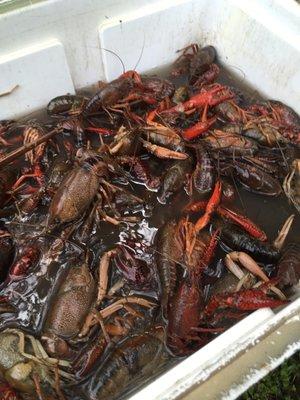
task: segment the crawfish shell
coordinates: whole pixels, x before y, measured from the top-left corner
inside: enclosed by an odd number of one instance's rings
[[[204,138],[204,139],[208,146],[214,150],[220,150],[225,153],[230,154],[238,155],[243,154],[253,154],[257,151],[258,147],[257,143],[252,140],[237,134],[234,134],[217,130],[213,130],[215,131]]]
[[[91,399],[96,400],[113,400],[120,396],[127,390],[133,387],[139,380],[144,379],[165,363],[166,359],[166,354],[164,350],[164,344],[161,338],[156,335],[147,332],[147,333],[126,338],[119,347],[111,353],[102,366],[98,368],[88,383],[86,390]]]
[[[214,170],[214,166],[208,152],[206,150],[202,145],[201,148],[197,148],[197,162],[196,167],[193,174],[193,180],[194,186],[198,193],[203,194],[207,193],[207,192],[211,191],[214,185],[215,177]]]
[[[53,98],[48,104],[47,107],[47,114],[53,117],[57,117],[67,115],[72,115],[79,114],[82,110],[83,107],[86,102],[86,98],[84,96],[74,95],[64,95]]]
[[[161,289],[162,305],[165,306],[168,302],[169,297],[173,294],[175,287],[177,279],[176,267],[176,263],[180,258],[181,254],[179,254],[178,247],[175,240],[176,230],[177,225],[176,225],[175,221],[168,221],[163,227],[158,230],[156,237],[157,249],[156,260],[160,279]]]
[[[71,267],[52,304],[45,325],[45,331],[53,333],[61,337],[68,338],[73,337],[79,333],[80,329],[94,299],[95,291],[95,285],[94,280],[89,271],[87,266],[85,264],[80,266]]]
[[[267,101],[271,107],[280,115],[280,118],[287,127],[295,128],[299,128],[300,126],[300,118],[298,114],[290,107],[286,105],[279,101],[271,100]]]
[[[151,77],[143,76],[142,79],[142,83],[144,87],[144,89],[154,93],[154,97],[155,96],[157,100],[161,100],[166,97],[170,97],[174,94],[175,88],[174,84],[170,81],[166,79],[162,79],[157,77]]]
[[[206,46],[198,51],[191,59],[190,66],[190,79],[192,79],[197,76],[202,74],[206,71],[209,66],[209,65],[213,63],[216,57],[216,49],[212,46]]]
[[[17,178],[18,171],[16,167],[9,166],[0,170],[0,207],[2,206],[6,198],[6,193],[13,185]]]
[[[112,106],[122,99],[128,95],[130,90],[133,86],[133,80],[129,78],[125,78],[121,77],[109,83],[101,88],[87,103],[82,114],[86,115],[97,112],[104,106],[108,107]]]
[[[99,178],[91,169],[84,165],[72,169],[63,180],[53,198],[49,210],[49,224],[56,223],[56,222],[61,223],[69,222],[81,216],[83,212],[87,209],[95,196],[99,187]]]
[[[272,244],[253,238],[241,229],[233,224],[228,224],[222,228],[222,233],[221,237],[222,241],[234,251],[243,251],[254,257],[255,260],[260,261],[265,263],[269,262],[273,262],[279,259],[280,255],[279,250],[275,248]]]
[[[6,236],[1,237],[0,235],[0,282],[2,282],[6,277],[8,273],[9,268],[13,260],[14,252],[14,244],[12,238],[9,236],[4,237]],[[6,232],[4,231],[0,229],[0,234]]]
[[[277,275],[281,278],[280,284],[281,282],[285,286],[290,286],[298,284],[300,277],[300,244],[291,243],[285,250],[278,264],[278,271]]]
[[[190,173],[192,168],[192,161],[190,157],[184,160],[177,161],[172,165],[164,176],[162,185],[158,193],[158,200],[163,204],[167,202],[170,196],[180,191],[184,184],[186,177],[186,175]]]
[[[268,196],[277,196],[281,194],[282,190],[281,186],[279,181],[266,172],[254,166],[244,163],[235,163],[234,166],[235,171],[235,175],[238,180],[243,186],[246,189],[252,192]]]

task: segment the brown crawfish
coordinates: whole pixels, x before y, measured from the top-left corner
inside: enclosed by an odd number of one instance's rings
[[[133,335],[128,337],[108,356],[103,365],[98,368],[87,384],[86,390],[91,400],[113,400],[117,397],[132,385],[136,383],[136,380],[147,376],[150,371],[156,370],[165,363],[167,357],[164,345],[164,341],[165,333],[163,328],[159,326],[154,326],[150,331],[146,330],[140,334]]]
[[[200,49],[197,44],[192,44],[179,51],[183,52],[175,62],[174,62],[172,71],[172,75],[175,76],[181,75],[187,73],[192,84],[199,76],[205,72],[214,61],[216,57],[216,49],[212,46],[207,46]]]
[[[100,179],[106,177],[108,173],[108,168],[106,163],[100,160],[88,158],[79,165],[75,167],[65,176],[53,198],[49,210],[49,218],[48,222],[49,226],[69,222],[74,220],[81,216],[84,211],[86,210],[93,200],[100,186]]]

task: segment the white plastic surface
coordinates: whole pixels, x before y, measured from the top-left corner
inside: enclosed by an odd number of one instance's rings
[[[0,119],[15,118],[42,108],[52,98],[58,95],[69,93],[74,93],[74,88],[64,51],[62,44],[55,40],[28,47],[0,56],[0,94],[7,93],[7,95],[0,96]]]

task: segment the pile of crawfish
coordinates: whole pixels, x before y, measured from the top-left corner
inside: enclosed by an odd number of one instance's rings
[[[291,108],[278,101],[255,101],[239,89],[220,83],[220,68],[216,62],[216,50],[211,46],[200,48],[193,44],[181,50],[168,78],[142,75],[130,70],[109,83],[101,83],[94,94],[63,95],[52,99],[38,119],[0,120],[0,399],[60,399],[114,399],[129,393],[148,378],[161,372],[170,363],[199,349],[253,311],[263,307],[280,308],[293,296],[300,277],[299,213],[300,209],[300,118]],[[272,216],[260,228],[258,218],[268,214]]]

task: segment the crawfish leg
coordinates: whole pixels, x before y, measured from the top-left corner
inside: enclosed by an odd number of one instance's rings
[[[99,282],[98,287],[97,304],[100,304],[105,296],[107,292],[108,280],[108,271],[110,263],[111,258],[116,254],[116,250],[111,250],[105,253],[104,253],[101,259],[98,270],[99,272]]]
[[[198,232],[204,228],[209,222],[212,215],[216,210],[219,204],[221,199],[222,187],[221,181],[218,181],[215,186],[214,190],[211,197],[208,202],[203,216],[199,218],[195,225],[195,229],[197,233]]]
[[[180,152],[171,150],[164,147],[153,144],[143,139],[140,139],[144,148],[148,150],[151,153],[162,159],[171,159],[184,160],[188,158],[188,154]]]
[[[279,232],[277,237],[276,238],[273,243],[274,247],[280,250],[281,250],[285,242],[286,238],[293,223],[295,215],[293,214],[290,216],[289,216],[283,225]]]
[[[262,241],[266,241],[267,239],[265,232],[252,222],[250,219],[227,208],[220,205],[217,209],[217,213],[222,216],[230,219],[240,226],[253,237],[258,239]]]

